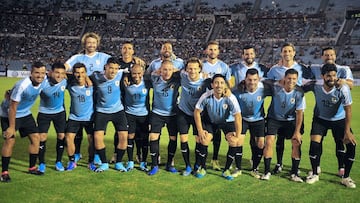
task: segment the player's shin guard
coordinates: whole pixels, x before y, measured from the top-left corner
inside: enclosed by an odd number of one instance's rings
[[[99,156],[101,160],[102,163],[107,163],[106,156],[106,148],[102,148],[104,149],[96,150],[96,152]]]
[[[40,141],[39,150],[39,156],[38,154],[39,158],[39,163],[45,163],[45,159],[46,145],[46,141]]]
[[[182,142],[181,145],[181,150],[185,164],[186,166],[190,166],[190,154],[189,149],[188,142]]]
[[[8,169],[11,157],[2,157],[2,172],[7,171],[8,171]]]
[[[77,133],[74,140],[75,148],[75,154],[80,154],[81,149],[81,145],[83,137],[83,132],[82,127]]]
[[[312,141],[311,140],[310,146],[309,155],[311,163],[312,169],[314,175],[318,175],[317,168],[319,166],[320,160],[320,156],[322,148],[321,147],[321,143],[316,142]]]
[[[222,131],[218,130],[214,133],[213,140],[213,158],[211,159],[216,160],[218,160],[218,156],[220,148],[221,142],[221,132]]]
[[[338,163],[338,169],[343,168],[344,168],[345,151],[345,148],[342,140],[337,140],[336,143],[336,155]]]
[[[128,139],[127,151],[128,155],[128,159],[129,161],[133,161],[133,157],[134,145],[134,139]]]
[[[118,149],[117,147],[116,152],[116,163],[121,162],[122,162],[122,160],[126,150],[124,149]]]
[[[261,149],[257,147],[256,148],[256,152],[255,156],[253,160],[253,164],[252,168],[253,170],[258,168],[259,165],[262,157],[263,155],[263,148]]]
[[[243,147],[241,146],[237,146],[239,147],[235,147],[235,161],[237,169],[241,170],[241,166],[243,151]]]
[[[270,168],[271,160],[273,158],[270,157],[266,158],[265,156],[264,158],[264,165],[265,167],[264,174],[266,174],[270,172]]]
[[[205,145],[200,144],[199,149],[199,158],[200,166],[205,169],[206,169],[206,160],[208,152],[208,146],[203,146]]]
[[[140,161],[146,162],[148,154],[149,147],[149,143],[148,139],[144,139],[139,142],[142,142],[142,149],[141,147],[142,153],[142,160]]]
[[[29,168],[31,168],[35,166],[36,165],[37,157],[38,159],[38,154],[29,154]]]
[[[113,141],[114,147],[114,153],[116,153],[117,146],[119,142],[119,138],[117,133],[115,131],[114,138],[114,143]]]
[[[298,174],[298,172],[300,161],[302,159],[298,158],[292,158],[292,163],[291,174],[299,175]]]
[[[276,150],[277,160],[277,164],[282,165],[283,156],[284,150],[284,144],[285,140],[284,136],[278,136],[276,142]]]
[[[227,157],[225,166],[224,170],[225,170],[229,169],[231,165],[235,158],[236,151],[236,147],[233,147],[229,146],[227,154],[226,158]]]
[[[175,140],[171,140],[170,138],[168,146],[168,154],[167,165],[169,165],[170,166],[173,159],[174,158],[177,146],[177,141]]]
[[[152,166],[155,167],[153,166],[158,166],[158,162],[159,150],[159,140],[154,140],[156,141],[150,141],[150,154],[152,162]]]
[[[65,143],[65,139],[57,139],[56,148],[56,162],[61,162],[61,161],[63,154],[65,147],[64,149]]]
[[[195,151],[195,164],[196,166],[200,166],[200,158],[199,154],[200,152],[199,147],[200,149],[200,143],[196,143],[194,153]]]
[[[349,176],[350,172],[354,161],[355,161],[355,157],[356,145],[351,144],[353,143],[350,143],[346,144],[346,151],[344,163],[345,165],[345,169],[344,178],[350,177]]]

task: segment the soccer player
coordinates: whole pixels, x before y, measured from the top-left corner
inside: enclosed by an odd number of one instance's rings
[[[134,64],[131,69],[129,74],[125,74],[123,78],[128,77],[128,84],[123,84],[124,92],[124,101],[125,111],[128,123],[128,142],[127,146],[128,158],[129,158],[126,169],[128,172],[134,168],[133,153],[133,147],[134,139],[136,139],[140,142],[138,146],[141,146],[141,153],[142,157],[140,157],[140,170],[148,172],[147,164],[146,160],[147,158],[148,150],[149,128],[148,130],[149,120],[148,116],[149,108],[149,90],[150,84],[144,81],[143,74],[144,76],[144,69],[138,64]]]
[[[96,172],[102,172],[109,169],[109,165],[106,158],[106,150],[104,140],[105,130],[109,121],[112,121],[118,136],[119,140],[116,150],[117,155],[115,169],[122,172],[126,172],[127,170],[122,163],[122,159],[127,148],[128,130],[128,125],[121,96],[120,84],[123,74],[123,70],[119,71],[119,60],[111,56],[107,61],[105,66],[105,70],[101,72],[94,72],[90,77],[94,85],[96,102],[95,104],[94,125],[94,135],[95,147],[97,154],[99,154],[102,163],[96,170]]]
[[[91,171],[97,169],[93,162],[94,160],[94,143],[93,114],[94,110],[93,91],[93,86],[88,85],[87,78],[87,69],[84,64],[80,63],[76,63],[72,68],[72,72],[73,78],[68,80],[68,84],[67,88],[69,92],[71,100],[70,106],[70,110],[65,132],[66,132],[65,136],[67,147],[67,151],[69,159],[68,165],[65,170],[70,171],[74,170],[77,166],[75,158],[75,141],[74,141],[76,134],[80,129],[84,128],[87,134],[88,144],[88,155],[89,153],[88,167]]]
[[[86,72],[89,77],[94,71],[103,71],[107,60],[111,56],[108,54],[102,52],[98,52],[98,47],[99,49],[101,37],[97,34],[93,32],[87,32],[82,36],[81,43],[83,50],[81,53],[74,55],[64,63],[68,72],[71,72],[71,67],[76,63],[82,63],[86,66],[87,70]],[[76,162],[81,159],[80,149],[83,136],[83,132],[82,127],[77,134],[75,138],[75,143],[76,147],[75,158]],[[98,156],[96,153],[95,158],[96,164],[101,164]]]
[[[267,133],[265,137],[264,160],[265,169],[261,180],[269,180],[271,175],[270,170],[270,166],[273,153],[272,149],[276,134],[279,134],[279,131],[282,131],[283,135],[287,137],[291,137],[292,149],[292,159],[291,180],[297,182],[304,182],[298,175],[298,171],[301,155],[300,150],[302,139],[301,129],[303,121],[304,101],[304,92],[296,85],[299,77],[298,73],[295,69],[291,68],[286,70],[282,85],[275,83],[272,89],[272,100],[268,110],[267,121]]]
[[[203,63],[203,67],[202,72],[206,74],[209,78],[211,78],[216,74],[221,74],[225,76],[226,80],[226,81],[230,81],[231,77],[231,72],[228,65],[222,61],[218,58],[220,52],[219,43],[216,41],[210,41],[207,45],[207,47],[205,51],[206,55],[206,59]],[[221,133],[219,130],[218,132],[214,132],[213,137],[213,156],[211,161],[212,167],[215,170],[221,171],[220,164],[218,158],[221,142]]]
[[[39,112],[37,118],[37,120],[40,138],[39,161],[39,166],[38,168],[40,172],[44,173],[46,168],[45,160],[46,144],[50,123],[53,122],[57,135],[56,153],[57,153],[56,157],[55,168],[58,171],[64,171],[63,165],[61,161],[64,149],[65,141],[65,137],[66,115],[64,105],[64,95],[67,84],[65,67],[63,63],[57,62],[52,65],[51,70],[48,74],[48,79],[46,83],[44,88],[40,94],[40,99]]]
[[[349,176],[355,157],[356,145],[356,141],[351,129],[351,118],[352,114],[351,109],[352,99],[349,86],[345,84],[341,85],[341,87],[335,87],[338,79],[337,74],[337,68],[335,64],[324,64],[321,69],[321,73],[323,80],[323,84],[313,84],[308,86],[304,86],[304,91],[310,90],[314,92],[316,103],[313,118],[311,133],[311,140],[309,153],[312,169],[312,174],[308,176],[306,182],[312,184],[319,181],[319,174],[317,168],[319,166],[322,150],[321,146],[324,138],[326,135],[329,128],[330,130],[331,128],[335,143],[342,142],[346,147],[346,151],[344,155],[344,175],[342,176],[341,183],[342,184],[349,188],[356,188],[355,182]]]
[[[338,80],[336,81],[336,85],[338,86],[343,84],[347,84],[348,85],[350,89],[352,89],[354,80],[353,75],[349,66],[347,66],[336,64],[336,50],[332,47],[326,47],[322,49],[322,55],[321,57],[323,61],[323,64],[312,64],[310,67],[316,79],[320,81],[324,81],[323,80],[321,73],[321,67],[325,64],[334,64],[337,68],[337,76]],[[341,140],[337,140],[336,147],[336,153],[338,164],[338,176],[341,177],[344,175],[344,170],[345,172],[344,165],[345,147],[343,144]],[[320,173],[321,172],[320,165],[318,167],[318,173]]]
[[[153,175],[157,174],[159,169],[158,165],[159,147],[159,140],[162,127],[166,124],[168,132],[169,137],[168,152],[168,157],[166,166],[166,170],[172,173],[177,173],[177,170],[171,163],[175,155],[177,144],[177,137],[176,114],[176,105],[180,83],[180,78],[178,72],[175,74],[173,73],[177,70],[172,61],[165,60],[163,61],[159,70],[155,71],[151,74],[151,81],[153,89],[153,96],[152,111],[150,119],[150,132],[149,136],[150,144],[150,154],[152,161],[152,167],[148,174],[149,175]]]
[[[295,69],[298,73],[298,78],[297,85],[301,86],[303,83],[303,79],[313,79],[310,69],[300,64],[295,61],[296,50],[295,46],[291,43],[286,43],[282,45],[280,56],[281,54],[281,64],[274,65],[267,74],[268,79],[276,80],[280,80],[284,78],[285,72],[289,69]],[[282,133],[281,129],[277,137],[276,145],[277,163],[275,167],[271,173],[275,174],[282,172],[283,166],[282,162],[284,150],[284,145],[285,139],[292,139],[290,134],[286,133]],[[289,135],[290,137],[286,137],[285,134]],[[301,131],[303,134],[303,126]]]
[[[8,114],[8,123],[2,123],[8,126],[4,126],[3,130],[6,129],[3,133],[4,142],[2,148],[2,172],[0,181],[5,182],[11,181],[8,170],[11,157],[15,141],[16,130],[19,130],[20,136],[22,137],[28,137],[30,142],[29,147],[29,165],[28,172],[31,174],[40,175],[44,174],[37,170],[36,164],[39,148],[40,138],[35,120],[30,110],[44,86],[46,74],[46,68],[44,64],[40,62],[34,62],[31,67],[30,76],[19,81],[15,85],[12,89],[10,99]]]
[[[177,123],[180,133],[181,149],[183,157],[186,167],[182,174],[185,176],[191,175],[192,170],[190,162],[190,150],[188,144],[188,133],[191,124],[193,128],[193,135],[198,135],[194,119],[193,113],[197,102],[201,95],[208,89],[210,89],[209,85],[210,85],[209,79],[205,79],[201,75],[202,66],[202,62],[198,58],[192,57],[186,62],[185,70],[181,70],[180,77],[181,75],[181,93],[179,102],[178,107],[179,109],[177,113]],[[198,156],[200,141],[198,136],[195,136],[196,141],[195,154],[196,159],[198,159]],[[197,165],[194,168],[195,172],[197,169]]]
[[[119,60],[119,68],[122,69],[126,69],[130,71],[135,64],[137,64],[145,70],[146,69],[146,65],[144,61],[140,58],[134,55],[135,54],[134,45],[130,42],[124,42],[121,48],[121,57]],[[148,148],[147,143],[148,145],[148,140],[137,140],[144,137],[140,136],[135,136],[135,141],[137,148],[137,160],[140,160],[140,156],[142,148],[142,146],[146,147],[146,149]],[[117,133],[114,133],[114,153],[110,161],[110,163],[115,163],[116,159],[116,151],[118,140],[118,138]],[[130,145],[128,141],[128,144],[129,148],[133,148],[133,144]],[[127,80],[127,77],[123,78]],[[139,133],[143,133],[141,131],[141,129]]]
[[[239,83],[245,79],[247,70],[253,68],[257,70],[259,75],[260,79],[265,78],[267,77],[267,73],[269,69],[264,65],[260,64],[255,61],[256,56],[255,49],[253,46],[248,45],[243,47],[242,57],[242,61],[239,63],[237,63],[230,65],[231,74],[234,79],[234,86],[238,85]]]
[[[156,70],[158,70],[161,66],[162,62],[166,60],[170,60],[173,64],[174,67],[180,70],[184,68],[184,63],[183,59],[176,57],[176,56],[173,52],[173,47],[171,43],[170,42],[166,42],[162,44],[160,52],[160,58],[153,60],[146,71],[147,74],[149,74]]]
[[[200,158],[196,164],[200,166],[196,173],[196,177],[201,178],[206,175],[206,159],[208,151],[207,148],[213,137],[214,130],[223,130],[229,145],[229,148],[227,154],[227,159],[222,176],[228,180],[232,180],[234,178],[229,169],[234,159],[238,170],[241,171],[242,147],[244,140],[244,136],[241,135],[242,125],[241,110],[238,102],[233,94],[227,97],[224,96],[226,90],[229,86],[225,78],[222,74],[215,74],[212,79],[211,86],[213,89],[204,93],[200,98],[195,106],[194,117],[200,143],[199,149]],[[231,113],[235,117],[231,120],[227,120],[229,117]],[[204,111],[203,115],[200,114]]]
[[[246,71],[245,79],[244,83],[239,83],[233,92],[239,103],[241,109],[242,119],[242,135],[245,136],[247,130],[251,131],[250,132],[250,138],[250,142],[252,154],[252,166],[251,175],[256,178],[260,179],[260,175],[258,171],[258,166],[261,160],[263,154],[264,144],[265,131],[264,106],[264,101],[265,97],[271,95],[270,89],[271,87],[266,83],[261,82],[259,72],[256,68],[251,68]],[[231,174],[234,176],[237,174]]]

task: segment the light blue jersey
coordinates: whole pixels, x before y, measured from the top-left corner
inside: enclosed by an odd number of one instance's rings
[[[53,114],[61,112],[65,110],[64,107],[64,95],[67,84],[67,80],[65,79],[60,82],[56,84],[51,83],[49,78],[44,88],[40,94],[40,99],[39,112],[46,114]]]
[[[286,92],[284,88],[277,83],[275,83],[272,90],[272,98],[270,106],[268,112],[268,117],[279,121],[291,121],[296,120],[296,110],[304,110],[305,108],[304,95],[303,91],[299,88],[296,88],[290,92]]]
[[[139,84],[133,84],[129,85],[124,88],[125,94],[124,98],[125,112],[132,115],[139,116],[144,116],[148,115],[148,109],[149,89],[145,84],[144,80]]]
[[[315,96],[316,103],[314,109],[314,116],[325,120],[332,121],[337,121],[345,118],[345,113],[344,106],[352,105],[352,99],[350,89],[346,84],[343,85],[339,88],[333,87],[333,89],[328,92],[325,91],[322,85],[318,84],[312,84],[303,87],[305,91],[313,91]]]
[[[153,89],[153,95],[152,112],[162,116],[172,116],[176,114],[176,104],[179,93],[180,80],[179,73],[180,72],[175,72],[169,81],[164,81],[160,76],[156,74],[152,74],[151,76],[151,80]]]
[[[70,111],[69,119],[77,121],[91,121],[94,110],[93,107],[94,103],[93,102],[93,86],[85,87],[87,86],[80,86],[74,83],[70,83],[67,88],[69,92],[71,98]]]
[[[269,79],[276,80],[280,80],[284,78],[285,74],[286,71],[291,68],[295,69],[298,73],[298,78],[297,85],[301,86],[303,84],[302,79],[303,81],[303,70],[302,72],[303,67],[299,64],[296,62],[289,68],[288,68],[284,66],[280,66],[276,65],[271,68],[267,74],[267,78]]]
[[[200,77],[200,79],[196,81],[191,81],[188,77],[188,73],[183,70],[182,69],[180,76],[181,74],[181,91],[180,98],[178,106],[181,111],[190,116],[193,116],[193,111],[194,113],[195,106],[198,100],[204,92],[208,89],[210,89],[210,79],[205,80],[204,78]]]
[[[38,96],[44,87],[46,82],[47,82],[47,79],[44,79],[44,81],[36,87],[32,85],[32,81],[31,81],[30,77],[25,78],[25,79],[18,81],[15,85],[12,90],[11,96],[11,100],[18,102],[18,104],[16,114],[16,118],[21,118],[27,116],[31,114],[31,108],[33,105]]]
[[[344,66],[336,64],[335,64],[337,68],[337,77],[341,79],[354,80],[352,72],[349,66]],[[321,67],[325,64],[312,64],[310,67],[312,72],[315,77],[316,80],[320,81],[324,80],[321,77]]]
[[[228,122],[227,120],[231,113],[231,117],[238,113],[241,113],[240,107],[238,102],[235,96],[232,94],[228,97],[222,97],[218,99],[214,96],[214,92],[215,91],[211,90],[206,92],[201,96],[196,105],[195,108],[204,111],[207,113],[211,123],[216,124],[222,124]]]
[[[247,70],[250,69],[254,68],[254,69],[258,70],[258,74],[260,78],[265,78],[267,77],[267,73],[269,69],[267,68],[263,65],[256,62],[253,63],[250,67],[245,64],[243,60],[241,63],[238,63],[230,65],[231,75],[234,76],[235,80],[235,85],[239,84],[241,81],[245,80]]]
[[[270,86],[268,86],[261,82],[259,82],[257,88],[254,92],[250,92],[246,90],[235,89],[233,92],[239,103],[241,109],[242,119],[248,122],[253,122],[263,120],[265,115],[264,110],[264,100],[266,96],[270,96],[271,94]]]
[[[97,112],[109,114],[118,112],[124,110],[124,107],[121,100],[121,93],[120,84],[122,77],[123,73],[124,72],[120,70],[114,78],[110,80],[105,77],[104,72],[105,71],[99,72],[95,72],[89,77],[91,78],[94,85],[96,102],[95,107]]]
[[[161,58],[159,58],[154,60],[150,63],[150,64],[146,71],[147,74],[151,74],[154,71],[159,69],[160,68],[163,61]],[[184,66],[184,62],[183,59],[179,58],[174,58],[171,60],[175,68],[179,69],[179,70],[183,69],[185,65]]]
[[[94,71],[103,71],[104,69],[104,67],[107,61],[111,56],[105,53],[101,52],[97,52],[92,56],[91,56],[84,54],[78,54],[74,55],[69,59],[66,62],[70,67],[71,68],[67,71],[72,71],[72,69],[73,65],[77,63],[81,63],[85,64],[87,71],[87,75],[91,75]]]
[[[209,75],[207,76],[210,78],[211,78],[216,74],[220,74],[224,76],[225,76],[226,80],[229,81],[231,77],[231,72],[229,67],[227,64],[220,60],[216,60],[218,61],[214,64],[209,63],[208,61],[204,61],[203,63],[202,72]]]

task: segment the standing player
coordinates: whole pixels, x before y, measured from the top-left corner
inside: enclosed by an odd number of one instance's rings
[[[267,120],[267,133],[265,139],[264,157],[265,171],[261,179],[264,180],[269,180],[271,175],[270,170],[270,166],[273,153],[272,149],[276,134],[277,134],[281,131],[285,137],[291,137],[292,147],[292,159],[291,180],[297,182],[304,182],[298,175],[298,171],[301,155],[300,151],[302,139],[301,127],[303,122],[304,100],[304,94],[302,90],[298,88],[296,84],[298,80],[298,73],[295,69],[291,68],[285,72],[284,82],[283,86],[276,83],[272,89],[272,100],[268,111]]]
[[[199,151],[200,157],[198,165],[200,166],[196,173],[196,177],[201,178],[206,175],[206,159],[208,151],[207,148],[213,137],[214,130],[223,130],[229,145],[229,148],[227,154],[227,159],[222,176],[228,180],[232,180],[234,178],[229,169],[234,159],[240,174],[241,169],[242,151],[242,146],[244,141],[244,137],[241,133],[242,125],[241,110],[235,96],[231,94],[228,98],[224,96],[226,89],[228,85],[224,76],[220,74],[214,74],[211,85],[213,89],[203,94],[200,98],[195,107],[194,116],[200,142]],[[234,121],[227,121],[231,113],[234,117]],[[202,111],[206,112],[201,116]]]
[[[311,70],[313,73],[316,79],[320,81],[324,81],[323,80],[321,73],[321,67],[325,64],[334,64],[337,68],[337,75],[338,81],[337,79],[336,84],[337,86],[345,84],[349,85],[350,90],[351,88],[352,90],[354,78],[353,80],[353,75],[349,66],[345,66],[336,64],[336,52],[334,48],[332,47],[326,47],[322,49],[322,55],[321,57],[323,61],[323,64],[314,64],[310,66]],[[341,140],[337,140],[336,145],[336,153],[338,164],[338,176],[342,177],[344,174],[345,169],[344,168],[345,147]],[[318,173],[322,172],[319,165],[318,169]]]
[[[155,175],[159,170],[158,166],[159,146],[159,140],[162,127],[166,124],[168,132],[169,137],[168,152],[168,158],[166,166],[166,170],[172,173],[177,173],[177,170],[171,163],[175,155],[177,144],[177,137],[176,114],[176,105],[180,83],[179,75],[173,72],[177,70],[171,61],[163,61],[159,70],[152,73],[151,78],[152,85],[153,89],[153,96],[152,111],[150,119],[150,132],[149,136],[150,142],[150,154],[152,161],[152,168],[148,174],[151,175]]]
[[[183,59],[176,57],[176,56],[173,52],[173,48],[171,43],[169,42],[165,42],[164,44],[163,42],[160,52],[160,58],[153,60],[150,64],[147,70],[146,69],[147,74],[149,74],[156,70],[158,70],[161,66],[163,61],[168,60],[172,62],[174,67],[180,70],[184,68],[184,63]]]
[[[120,83],[123,75],[123,71],[119,71],[119,62],[116,58],[112,57],[107,60],[104,71],[100,72],[95,72],[90,76],[93,82],[95,90],[95,97],[96,99],[94,121],[94,135],[95,147],[97,154],[99,154],[102,164],[96,170],[96,172],[102,172],[109,169],[109,165],[106,158],[106,150],[104,140],[105,130],[109,121],[112,121],[118,136],[119,140],[116,150],[117,155],[115,169],[119,171],[125,172],[127,171],[122,162],[125,151],[127,147],[128,131],[128,126],[121,95]]]
[[[190,162],[190,152],[188,144],[188,132],[191,124],[193,128],[193,135],[198,135],[194,119],[194,114],[195,106],[197,102],[200,97],[207,89],[208,85],[206,84],[205,79],[201,76],[202,64],[198,58],[193,57],[188,60],[186,65],[185,70],[181,70],[181,91],[180,100],[178,106],[179,109],[177,113],[177,123],[180,133],[181,149],[183,157],[186,167],[183,173],[184,176],[187,176],[191,174],[192,170]],[[196,141],[195,154],[196,159],[198,159],[198,156],[200,141],[198,136],[195,136]],[[196,165],[194,168],[195,172],[197,169]],[[211,79],[206,80],[207,81]]]
[[[101,38],[97,33],[89,32],[84,34],[81,40],[81,44],[83,48],[83,52],[72,56],[71,58],[66,61],[65,65],[68,72],[71,72],[71,67],[76,63],[82,63],[86,66],[87,70],[86,72],[89,77],[94,71],[103,71],[107,60],[111,56],[105,53],[97,51],[100,45]],[[75,158],[77,162],[81,158],[80,149],[83,136],[82,135],[83,131],[81,127],[75,139],[76,149]],[[100,164],[99,158],[96,154],[95,159],[96,164]]]
[[[19,130],[21,137],[28,137],[30,142],[29,147],[29,164],[28,173],[38,175],[44,174],[37,170],[36,163],[39,151],[40,137],[38,133],[38,129],[36,123],[30,110],[44,86],[44,81],[46,74],[46,68],[44,64],[40,62],[35,62],[32,64],[30,76],[17,82],[11,91],[8,115],[8,123],[2,123],[7,125],[2,129],[6,129],[3,133],[4,142],[2,149],[2,172],[0,180],[3,182],[7,182],[11,181],[8,170],[10,161],[15,141],[16,130]]]
[[[65,134],[66,116],[64,104],[64,95],[67,84],[65,77],[66,70],[64,64],[59,62],[57,62],[52,65],[51,70],[49,73],[49,76],[44,88],[40,94],[40,99],[39,112],[37,118],[37,120],[40,138],[39,161],[39,171],[44,173],[46,168],[45,162],[46,142],[51,121],[53,122],[57,134],[56,155],[55,169],[59,171],[64,171],[63,165],[61,161],[64,149],[65,141]]]
[[[251,68],[246,71],[245,81],[244,84],[238,84],[233,93],[237,99],[239,103],[241,109],[242,119],[242,135],[245,136],[247,130],[249,129],[250,133],[251,146],[252,152],[252,168],[251,175],[256,178],[260,178],[258,170],[258,166],[261,160],[263,154],[264,144],[265,131],[264,106],[264,101],[265,97],[271,95],[270,88],[266,83],[261,83],[259,73],[257,69]]]
[[[138,57],[134,56],[135,51],[134,49],[134,45],[130,42],[124,42],[121,48],[121,57],[119,60],[120,69],[126,69],[130,71],[135,64],[139,64],[142,69],[144,70],[146,69],[146,65],[144,61]],[[143,145],[147,150],[148,148],[148,140],[137,140],[143,136],[139,136],[135,138],[135,140],[137,148],[137,159],[140,160],[140,156],[142,147]],[[116,150],[118,141],[118,137],[116,132],[114,135],[114,152],[113,156],[110,161],[110,163],[115,163],[116,159]],[[128,148],[133,148],[133,144],[129,144],[129,141],[128,143]],[[124,78],[125,79],[128,77]],[[138,132],[141,133],[143,132]]]
[[[226,79],[226,81],[230,81],[231,77],[231,72],[227,64],[222,61],[218,58],[220,51],[219,47],[219,43],[216,41],[210,41],[207,45],[207,47],[205,51],[207,56],[205,61],[203,63],[203,67],[202,72],[206,74],[209,78],[211,78],[216,74],[222,74]],[[215,170],[221,171],[220,164],[218,158],[221,142],[221,133],[219,130],[218,132],[214,132],[213,137],[213,156],[211,161],[212,167]]]
[[[351,106],[352,100],[349,85],[344,84],[340,87],[336,87],[337,75],[337,68],[335,64],[326,64],[321,68],[321,72],[323,80],[323,85],[316,85],[304,86],[304,90],[306,91],[310,90],[314,92],[316,103],[314,110],[314,112],[311,133],[311,140],[309,153],[312,169],[312,174],[308,176],[306,182],[312,184],[319,180],[319,174],[317,169],[319,165],[322,152],[322,144],[323,140],[326,135],[328,130],[331,128],[335,143],[341,142],[346,145],[346,151],[344,157],[344,174],[340,183],[347,187],[352,188],[356,188],[355,182],[349,176],[355,157],[356,145],[356,141],[351,129],[351,115],[352,117]]]
[[[310,69],[305,67],[306,66],[301,65],[295,61],[296,50],[295,46],[291,43],[285,43],[281,49],[281,65],[277,64],[272,67],[267,74],[268,79],[276,80],[280,80],[284,78],[285,72],[289,69],[295,69],[298,73],[298,78],[297,85],[301,86],[303,84],[302,81],[304,79],[312,79],[312,75]],[[282,159],[283,159],[284,147],[285,139],[291,139],[291,135],[288,134],[290,137],[286,137],[284,133],[280,130],[278,137],[277,135],[276,145],[277,163],[272,173],[276,174],[281,172],[283,168]],[[303,126],[301,131],[303,134]]]
[[[128,123],[128,142],[127,149],[129,160],[127,164],[126,170],[129,171],[134,168],[133,155],[133,147],[134,139],[138,140],[141,144],[141,153],[142,157],[140,157],[140,169],[147,172],[148,170],[146,161],[148,152],[148,146],[149,132],[148,128],[149,122],[148,116],[149,108],[149,88],[150,84],[145,83],[143,78],[144,70],[139,64],[135,64],[131,69],[130,74],[126,74],[124,77],[124,82],[126,77],[128,78],[128,84],[123,84],[124,92],[124,101],[125,111]]]
[[[268,68],[262,64],[257,63],[255,60],[256,56],[255,49],[253,46],[246,45],[243,49],[242,57],[242,61],[239,63],[237,63],[230,65],[231,74],[234,79],[234,86],[238,85],[239,83],[245,79],[247,70],[253,68],[257,70],[259,75],[260,79],[268,77],[267,76]]]
[[[80,63],[76,63],[72,68],[73,73],[72,74],[74,77],[68,80],[68,84],[67,88],[69,92],[71,100],[69,116],[66,127],[66,132],[65,136],[66,140],[68,157],[69,157],[69,162],[66,168],[67,172],[76,169],[75,150],[75,144],[74,140],[77,132],[81,129],[84,128],[87,134],[88,144],[88,155],[89,153],[88,167],[91,171],[97,169],[93,163],[94,159],[94,154],[93,119],[93,104],[93,86],[87,86],[87,77],[86,68],[84,64]]]

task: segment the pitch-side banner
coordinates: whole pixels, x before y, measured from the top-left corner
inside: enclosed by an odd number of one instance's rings
[[[7,77],[13,77],[20,78],[24,78],[30,75],[30,71],[20,71],[8,70],[7,73]]]

